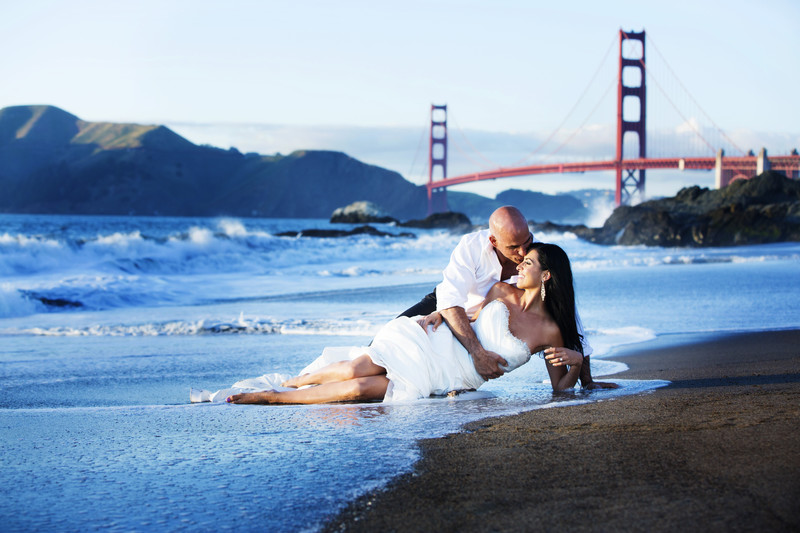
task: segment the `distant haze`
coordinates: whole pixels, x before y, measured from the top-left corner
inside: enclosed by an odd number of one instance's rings
[[[234,147],[244,153],[286,154],[298,149],[340,150],[364,162],[396,171],[408,180],[418,184],[427,183],[428,128],[322,126],[318,127],[260,124],[232,124],[168,123],[168,127],[197,144],[207,144],[225,149]],[[531,133],[511,133],[471,130],[462,133],[452,128],[447,175],[452,176],[494,168],[541,162],[533,159],[520,163],[520,159],[541,143],[542,139]],[[586,188],[615,189],[613,172],[590,173],[511,178],[457,186],[451,190],[476,193],[492,198],[505,189],[528,189],[552,194]],[[551,161],[612,159],[615,149],[615,129],[597,126],[590,136],[584,135],[554,156],[549,156]],[[671,196],[684,187],[695,185],[712,188],[714,184],[713,172],[695,171],[647,171],[647,196]],[[783,149],[774,153],[789,153],[794,146],[800,147],[800,136],[777,133],[764,133],[757,135],[740,130],[729,135],[735,143],[758,151],[762,146],[752,144],[759,141]],[[463,136],[468,136],[472,146],[479,148],[483,159],[465,157],[459,148],[466,143]],[[683,153],[684,156],[709,156],[709,153]]]

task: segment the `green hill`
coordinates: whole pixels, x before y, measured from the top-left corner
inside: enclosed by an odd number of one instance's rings
[[[195,145],[163,126],[87,122],[53,106],[18,106],[0,109],[0,186],[4,192],[0,198],[0,211],[18,213],[87,214],[125,214],[195,216],[329,217],[334,209],[358,200],[374,201],[396,218],[417,218],[425,215],[425,191],[394,172],[362,163],[342,153],[323,151],[303,151],[284,156],[243,155],[237,151]]]
[[[54,106],[17,106],[0,109],[0,212],[10,213],[205,216],[240,216],[329,218],[334,210],[357,201],[369,201],[381,207],[389,216],[402,220],[423,218],[427,213],[426,188],[412,184],[396,172],[361,162],[337,151],[298,151],[286,156],[264,156],[194,144],[164,126],[88,122]],[[494,200],[466,192],[448,191],[450,209],[484,221],[494,209],[507,203],[517,205],[533,219],[570,220],[580,219],[582,206],[569,196],[554,197],[523,191],[507,191]]]

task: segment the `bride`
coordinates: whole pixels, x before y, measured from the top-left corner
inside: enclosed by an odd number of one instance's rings
[[[225,393],[227,402],[239,404],[308,404],[347,401],[404,401],[480,387],[485,381],[476,371],[470,355],[448,328],[431,326],[425,329],[414,319],[398,317],[381,328],[370,346],[325,352],[298,376],[287,380],[274,390],[244,392],[236,388],[217,393],[216,398],[205,397],[200,400],[219,399]],[[484,347],[503,356],[509,365],[503,369],[507,372],[529,361],[532,353],[543,352],[552,387],[556,391],[575,387],[583,361],[581,337],[576,326],[573,282],[569,259],[561,248],[553,244],[533,243],[518,268],[519,276],[516,287],[502,281],[493,285],[471,324]],[[246,382],[234,386],[247,387]]]

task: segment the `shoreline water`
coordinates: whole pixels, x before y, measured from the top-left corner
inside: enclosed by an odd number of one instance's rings
[[[459,433],[421,442],[422,456],[412,472],[399,477],[387,487],[361,496],[324,525],[323,531],[425,530],[474,531],[578,530],[583,531],[624,530],[678,531],[687,529],[731,531],[757,530],[790,531],[800,528],[800,443],[800,329],[738,333],[667,335],[639,345],[621,347],[607,358],[624,361],[629,370],[600,379],[666,379],[670,385],[645,394],[552,409],[542,409],[470,423]]]

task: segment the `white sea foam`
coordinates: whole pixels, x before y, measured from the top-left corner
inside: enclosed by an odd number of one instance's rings
[[[644,342],[656,338],[656,333],[653,329],[634,326],[625,326],[614,328],[602,328],[586,331],[587,336],[594,351],[597,357],[602,357],[610,352],[612,348],[623,345]]]
[[[33,314],[40,310],[41,307],[23,295],[16,289],[12,287],[7,282],[0,285],[0,318],[25,316]]]
[[[591,213],[585,223],[586,227],[601,227],[612,213],[616,207],[614,200],[610,196],[595,198],[588,207]]]
[[[284,318],[280,319],[247,317],[243,313],[234,321],[207,318],[196,320],[174,320],[133,324],[98,324],[21,327],[8,327],[0,330],[0,334],[10,336],[81,337],[195,336],[202,335],[290,335],[307,336],[320,335],[331,336],[370,337],[375,335],[382,324],[388,320],[384,315],[375,315],[372,320],[362,319],[327,319],[317,320]]]

